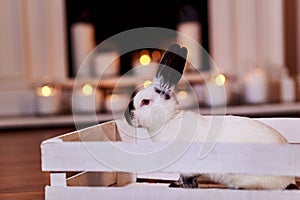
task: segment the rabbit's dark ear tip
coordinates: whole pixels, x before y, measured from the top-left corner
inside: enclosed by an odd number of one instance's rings
[[[176,44],[172,44],[168,49],[168,51],[175,52],[184,50],[187,51],[186,47],[181,47],[179,44],[175,43]]]
[[[186,47],[182,47],[181,50],[181,56],[185,57],[186,59],[187,53],[187,48]]]
[[[168,48],[169,50],[174,49],[180,49],[181,48],[179,44],[175,43],[176,44],[173,44]]]
[[[178,44],[176,43],[174,44],[173,44],[165,51],[174,53],[179,56],[185,59],[187,58],[187,51],[188,51],[186,47],[182,47]]]
[[[184,58],[186,58],[187,54],[187,48],[185,47],[181,47],[179,44],[175,43],[177,44],[172,44],[168,49],[168,51],[175,53],[179,55]]]

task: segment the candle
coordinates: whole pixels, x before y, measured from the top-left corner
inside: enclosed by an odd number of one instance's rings
[[[295,83],[292,77],[290,77],[287,71],[288,70],[284,70],[282,74],[282,78],[280,80],[280,98],[281,102],[291,102],[295,101],[296,97],[295,90]],[[286,69],[285,67],[284,69]]]
[[[83,65],[80,71],[79,70],[85,58],[93,49],[96,45],[95,44],[95,29],[92,23],[82,22],[76,22],[78,23],[74,23],[71,27],[71,37],[73,48],[72,47],[73,64],[75,74],[79,72],[81,76],[88,77],[90,76],[90,72],[89,65]]]
[[[267,100],[267,79],[262,69],[258,68],[255,68],[255,69],[246,75],[244,81],[244,96],[246,103],[265,103]]]
[[[203,104],[205,101],[205,84],[201,84],[203,83],[199,84],[193,84],[192,87],[194,91],[195,95],[196,93],[197,99],[199,104]]]
[[[121,113],[125,112],[125,111],[127,107],[129,102],[129,98],[130,98],[128,94],[124,94],[118,93],[120,94],[111,94],[106,96],[105,101],[105,108],[107,112],[116,112],[118,113],[123,112]]]
[[[201,58],[202,49],[201,48],[201,25],[199,17],[199,13],[198,13],[196,8],[190,5],[186,5],[188,6],[183,6],[179,11],[179,20],[176,28],[179,33],[177,35],[177,42],[183,46],[187,47],[189,50],[187,57],[188,62],[186,64],[185,71],[189,72],[190,71],[194,72],[196,69],[200,70],[202,69]]]
[[[127,108],[129,101],[130,98],[128,94],[124,94],[118,93],[120,94],[111,94],[106,97],[105,106],[107,111],[110,112],[123,112]]]
[[[177,92],[176,96],[182,109],[186,109],[194,107],[198,105],[198,101],[196,96],[190,91],[188,90],[181,90]]]
[[[223,106],[227,105],[230,98],[230,91],[229,91],[225,75],[221,74],[218,74],[210,80],[206,82],[206,89],[204,93],[205,104],[206,104],[209,106]]]
[[[99,77],[104,77],[115,76],[119,75],[120,71],[120,60],[119,53],[115,51],[108,51],[106,52],[99,52],[99,53],[95,55],[94,62],[94,71],[96,76]]]
[[[133,59],[132,66],[133,64],[133,72],[136,77],[143,79],[150,79],[154,77],[157,69],[157,59],[159,59],[161,55],[160,56],[159,51],[154,51],[151,58],[150,53],[148,50],[143,50],[138,54],[134,54]]]
[[[93,86],[89,84],[85,84],[80,88],[78,89],[73,92],[73,111],[78,112],[85,113],[96,112],[100,110],[101,106],[101,95],[99,91]]]
[[[61,94],[59,89],[50,84],[44,84],[36,89],[37,110],[37,113],[40,114],[44,115],[45,114],[55,114],[59,112],[60,110],[61,98]]]

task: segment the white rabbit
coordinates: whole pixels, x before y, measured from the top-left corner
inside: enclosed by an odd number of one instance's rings
[[[194,141],[202,142],[208,131],[210,126],[211,116],[205,116],[189,111],[183,111],[180,106],[173,92],[174,88],[180,79],[185,65],[187,53],[187,49],[176,44],[174,44],[166,51],[160,63],[152,85],[139,91],[130,102],[128,108],[125,113],[125,117],[128,123],[133,126],[147,129],[153,141],[170,141],[175,138],[179,129],[189,131],[196,131],[196,137]],[[231,116],[219,116],[224,118],[223,125],[218,142],[243,143],[287,143],[287,141],[275,130],[255,120],[249,118],[237,116]],[[296,189],[295,177],[256,176],[252,175],[233,175],[211,174],[182,174],[179,181],[170,185],[181,187],[197,187],[197,177],[202,176],[208,178],[213,181],[224,185],[230,188],[257,189]],[[198,126],[195,130],[191,130],[189,123],[181,124],[183,119],[186,121],[196,121]],[[184,137],[179,139],[184,140]]]

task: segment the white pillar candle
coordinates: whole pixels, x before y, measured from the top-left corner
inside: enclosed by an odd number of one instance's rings
[[[231,67],[236,66],[236,70],[235,75],[241,77],[255,64],[253,63],[258,63],[256,57],[257,49],[256,51],[257,46],[256,41],[257,32],[256,13],[256,9],[255,5],[256,1],[240,0],[234,2],[235,6],[232,7],[233,11],[233,16],[236,21],[233,24],[234,28],[231,29],[235,32],[232,34],[236,43],[235,48],[235,53],[233,59],[236,64]]]
[[[147,50],[143,50],[133,56],[132,64],[133,70],[133,72],[136,77],[143,80],[152,79],[155,75],[157,68],[157,61],[155,61],[153,62],[151,55],[150,57],[150,52]]]
[[[215,0],[208,0],[209,7],[208,5],[209,11],[209,15],[208,19],[209,19],[210,33],[209,37],[210,39],[210,53],[216,66],[217,66],[223,71],[231,75],[235,75],[237,70],[233,67],[236,66],[235,61],[235,57],[236,57],[235,53],[236,41],[235,35],[233,30],[235,29],[234,25],[233,20],[236,20],[233,17],[232,8],[235,7],[235,1],[229,0],[221,0],[223,1]]]
[[[85,58],[92,50],[95,46],[95,33],[94,26],[90,23],[79,22],[74,24],[71,27],[71,36],[72,42],[73,48],[72,46],[73,64],[75,72],[76,73],[77,73],[83,62]],[[90,72],[89,65],[84,65],[82,69],[80,71],[80,75],[83,76],[88,77],[90,76]]]
[[[227,103],[227,99],[225,90],[224,86],[219,86],[217,85],[213,82],[208,82],[206,83],[207,89],[205,93],[205,104],[209,106],[225,106]]]
[[[104,77],[115,76],[119,75],[120,71],[120,56],[118,52],[116,51],[109,51],[105,52],[100,52],[96,54],[95,53],[94,62],[94,70],[95,74],[98,78],[100,77]]]
[[[42,86],[37,88],[36,91],[37,111],[38,114],[44,115],[51,114],[55,114],[59,113],[61,106],[61,94],[60,90],[48,84],[46,84]]]
[[[157,70],[157,65],[158,67],[157,63],[151,63],[147,65],[143,65],[135,66],[133,70],[134,74],[134,76],[135,76],[139,79],[145,80],[152,79],[154,78],[152,77],[154,77]]]
[[[226,78],[223,74],[218,74],[218,75],[212,78],[213,79],[206,82],[206,83],[205,97],[205,104],[212,107],[217,106],[223,106],[227,105],[230,99],[230,89],[228,88],[228,84]]]
[[[203,104],[205,100],[205,84],[199,83],[201,84],[196,84],[192,85],[192,87],[194,91],[195,95],[196,94],[198,101],[199,104]]]
[[[189,51],[188,57],[187,58],[188,62],[186,64],[185,72],[190,72],[203,69],[202,68],[201,60],[202,52],[201,45],[199,40],[200,32],[201,30],[198,22],[185,22],[187,23],[182,23],[178,25],[177,29],[180,34],[178,34],[177,38],[177,42],[183,46],[187,47]]]
[[[255,69],[246,75],[244,81],[244,94],[245,102],[248,103],[263,103],[267,102],[267,92],[268,88],[266,75],[264,74],[263,70],[259,68],[255,68]]]
[[[180,105],[182,109],[186,109],[196,107],[198,104],[197,98],[196,95],[195,95],[190,91],[185,90],[181,90],[176,93],[177,100],[178,100]]]
[[[132,63],[133,71],[134,76],[135,76],[139,79],[147,80],[148,79],[152,79],[155,75],[157,68],[158,65],[156,61],[153,62],[151,55],[150,57],[150,52],[147,50],[143,50],[137,54],[136,53],[133,57]]]
[[[201,26],[197,11],[194,7],[190,6],[185,6],[180,9],[180,19],[179,23],[177,25],[177,30],[179,33],[177,36],[177,42],[183,46],[187,47],[188,51],[189,49],[189,53],[187,56],[187,60],[190,61],[186,63],[185,71],[195,71],[195,69],[200,70],[202,69],[201,58],[202,54],[201,43]]]
[[[118,113],[123,112],[121,113],[125,112],[126,109],[128,105],[129,101],[130,98],[128,94],[109,94],[111,95],[107,95],[105,99],[105,108],[107,112],[114,112]]]
[[[13,55],[16,63],[11,66],[21,67],[30,66],[30,71],[28,78],[31,80],[36,80],[46,76],[55,77],[56,80],[64,80],[67,76],[67,44],[65,35],[67,27],[65,23],[66,17],[65,1],[58,0],[50,1],[31,0],[30,2],[21,1],[17,3],[13,3],[9,0],[9,4],[16,6],[16,5],[20,4],[21,11],[16,10],[14,14],[12,11],[12,17],[21,17],[20,23],[26,23],[26,29],[20,25],[14,24],[11,25],[19,27],[17,29],[13,28],[9,28],[14,34],[10,35],[14,38],[13,42],[19,43],[20,49],[15,49]],[[22,50],[22,59],[16,59],[17,50]],[[23,52],[26,53],[26,58],[23,64],[19,63],[19,60],[23,62]],[[16,13],[21,13],[26,10],[26,16]],[[6,41],[1,42],[1,46],[6,46]],[[7,29],[1,25],[1,29],[7,31]],[[15,47],[12,45],[7,45],[10,49]],[[11,68],[15,71],[21,71],[18,69]],[[9,58],[1,59],[2,62]],[[18,33],[23,36],[19,38]],[[10,40],[8,36],[5,40]],[[24,41],[20,41],[23,37]],[[29,41],[31,42],[24,42]]]
[[[293,79],[289,76],[287,71],[285,70],[282,75],[282,78],[280,80],[280,98],[281,102],[291,102],[295,101],[296,97],[295,90],[295,83]],[[284,69],[286,69],[285,67]]]
[[[99,92],[96,88],[91,85],[87,84],[85,84],[80,88],[74,91],[73,94],[73,111],[76,112],[87,113],[98,112],[101,107],[101,97]]]

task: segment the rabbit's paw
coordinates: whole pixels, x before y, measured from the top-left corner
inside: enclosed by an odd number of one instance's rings
[[[196,188],[198,187],[198,183],[197,182],[198,176],[183,176],[181,175],[178,181],[174,182],[169,185],[169,187],[173,187],[188,188]]]

